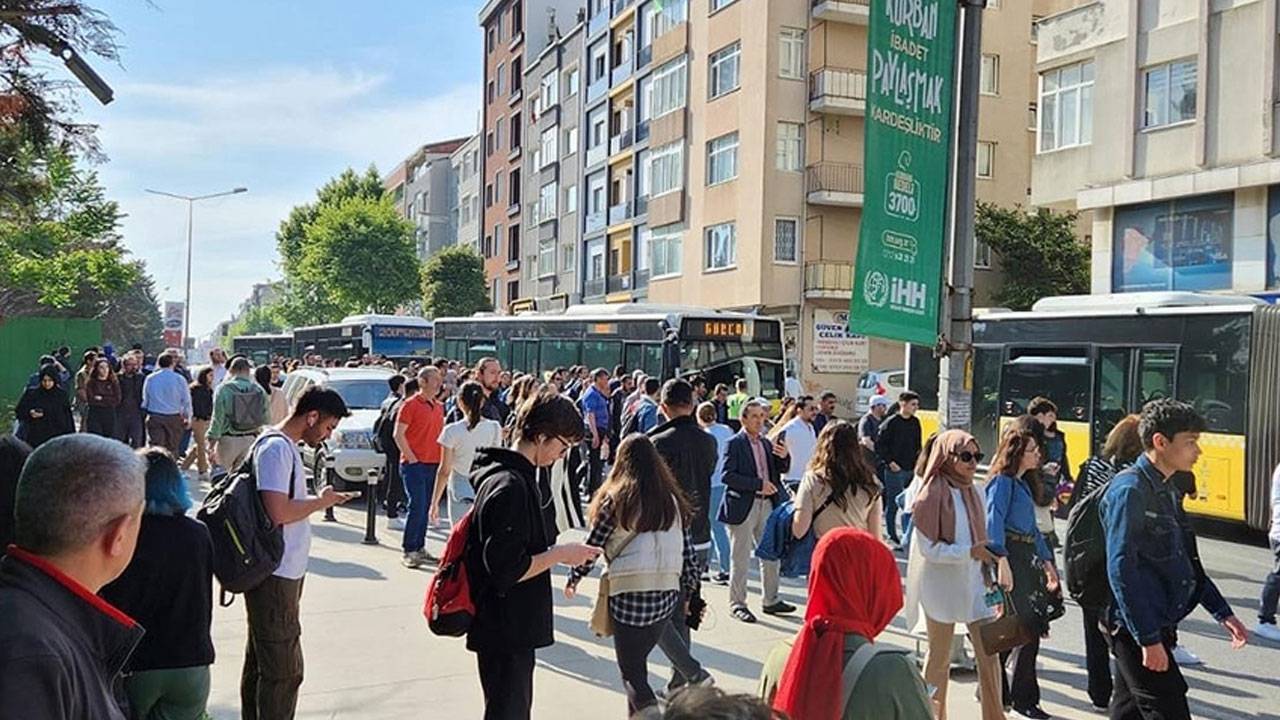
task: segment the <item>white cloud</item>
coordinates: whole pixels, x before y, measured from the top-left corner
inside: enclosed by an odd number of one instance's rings
[[[126,245],[147,262],[164,300],[182,298],[185,278],[185,203],[144,193],[145,187],[185,194],[202,194],[245,185],[250,193],[198,203],[195,212],[192,326],[196,334],[206,333],[233,313],[253,284],[277,275],[274,233],[293,205],[311,200],[318,185],[348,166],[363,168],[373,161],[384,172],[422,143],[473,133],[480,95],[478,87],[456,86],[425,97],[395,97],[385,76],[328,69],[282,67],[238,75],[217,75],[180,85],[138,81],[117,84],[117,103],[90,112],[100,124],[99,136],[111,161],[99,171],[106,187],[128,215],[124,227]]]

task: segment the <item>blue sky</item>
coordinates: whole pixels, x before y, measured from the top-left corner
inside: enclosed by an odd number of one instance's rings
[[[162,300],[182,300],[185,277],[185,203],[145,194],[146,187],[187,195],[202,195],[244,185],[250,193],[196,204],[191,329],[199,337],[232,314],[254,283],[279,277],[274,231],[293,205],[311,200],[317,187],[349,165],[362,169],[373,161],[384,174],[421,143],[473,133],[481,95],[481,36],[476,19],[480,3],[469,0],[371,0],[363,4],[333,0],[204,1],[194,0],[102,0],[97,4],[121,28],[121,64],[93,63],[117,93],[112,105],[102,106],[86,93],[80,99],[83,117],[99,125],[99,137],[110,160],[97,169],[110,197],[120,202],[125,213],[124,242],[134,254],[146,260]]]

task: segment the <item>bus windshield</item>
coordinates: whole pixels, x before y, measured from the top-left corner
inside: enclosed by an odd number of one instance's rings
[[[780,343],[745,343],[734,341],[682,341],[680,345],[681,369],[684,373],[695,373],[705,378],[709,387],[722,383],[731,388],[738,378],[745,378],[748,382],[748,393],[772,400],[781,398],[784,384],[782,360],[782,349]]]

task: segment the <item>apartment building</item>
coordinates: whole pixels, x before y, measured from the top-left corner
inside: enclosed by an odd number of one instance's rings
[[[383,186],[397,211],[402,215],[406,213],[405,195],[406,165],[402,160],[383,178]]]
[[[403,206],[404,216],[414,224],[416,249],[419,260],[424,262],[440,250],[457,243],[457,228],[458,180],[453,171],[452,155],[468,141],[466,137],[424,145],[404,161]]]
[[[513,306],[517,309],[560,309],[580,300],[578,262],[582,220],[578,211],[581,192],[582,141],[579,130],[583,115],[581,82],[586,30],[583,12],[569,19],[575,24],[563,33],[557,23],[549,24],[549,45],[526,65],[524,84],[526,90],[524,135],[529,148],[523,155],[523,169],[525,206],[521,218],[524,256],[521,261],[521,296]]]
[[[493,305],[500,310],[521,297],[520,264],[522,245],[521,213],[523,200],[522,155],[524,145],[523,88],[525,58],[536,58],[549,43],[549,28],[560,19],[573,18],[580,7],[580,0],[488,0],[479,13],[479,22],[484,31],[483,134],[481,160],[483,191],[482,234],[481,247]]]
[[[1244,0],[1228,3],[1193,0],[1140,1],[1098,0],[1040,20],[1038,63],[1041,113],[1033,171],[1033,199],[1038,204],[1078,209],[1091,218],[1092,288],[1094,293],[1175,290],[1254,294],[1274,300],[1280,287],[1280,145],[1274,130],[1277,123],[1277,10],[1274,1]]]
[[[456,244],[480,252],[481,203],[480,164],[480,135],[476,134],[469,138],[452,153],[450,162],[456,182],[454,192],[457,202],[451,209],[452,222],[456,228]]]

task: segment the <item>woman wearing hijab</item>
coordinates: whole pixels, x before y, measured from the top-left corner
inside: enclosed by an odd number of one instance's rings
[[[66,391],[58,384],[58,373],[54,366],[46,366],[40,370],[37,387],[26,389],[15,410],[15,414],[22,424],[20,437],[34,449],[52,438],[75,432],[75,425]]]
[[[804,625],[794,640],[794,648],[784,642],[768,657],[762,676],[762,696],[776,708],[799,720],[932,720],[934,714],[921,676],[905,652],[887,652],[873,655],[852,688],[842,688],[843,670],[858,649],[875,640],[903,606],[902,584],[893,555],[878,538],[858,528],[836,528],[824,534],[815,549],[809,579],[809,596]],[[857,695],[846,704],[850,692]]]
[[[988,548],[983,496],[974,485],[974,475],[983,456],[974,437],[960,430],[947,430],[939,435],[930,454],[919,493],[912,507],[913,535],[910,547],[905,604],[907,627],[917,633],[923,624],[928,638],[924,675],[925,681],[936,688],[934,697],[938,710],[938,720],[946,720],[946,700],[955,623],[965,624],[975,650],[983,720],[1004,720],[998,656],[986,654],[977,627],[995,613],[984,601],[987,591],[982,564],[995,564],[996,557]]]

